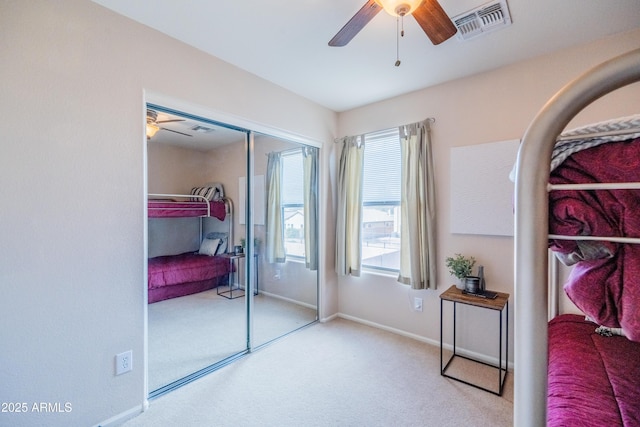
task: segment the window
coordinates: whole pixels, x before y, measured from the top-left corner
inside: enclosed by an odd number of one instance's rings
[[[394,128],[365,135],[365,149],[364,154],[363,177],[362,262],[363,267],[386,270],[398,271],[400,267],[400,222],[401,158],[398,129]]]
[[[296,149],[282,154],[282,205],[285,230],[284,228],[285,251],[287,256],[300,257],[305,257],[304,208],[303,165],[303,159],[301,150]]]

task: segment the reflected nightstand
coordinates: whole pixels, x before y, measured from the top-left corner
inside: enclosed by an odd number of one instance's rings
[[[245,253],[225,253],[218,256],[228,259],[231,267],[228,279],[228,285],[217,286],[217,294],[228,299],[233,299],[244,296],[246,285],[243,287],[240,286],[240,260],[245,259]],[[256,288],[255,286],[254,295],[258,295],[259,276],[258,271],[258,254],[254,254],[255,266]]]

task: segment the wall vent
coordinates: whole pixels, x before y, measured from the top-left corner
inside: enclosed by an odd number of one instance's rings
[[[452,18],[453,21],[458,30],[457,37],[462,40],[468,40],[479,36],[505,27],[511,24],[511,19],[506,0],[499,0],[488,3]]]

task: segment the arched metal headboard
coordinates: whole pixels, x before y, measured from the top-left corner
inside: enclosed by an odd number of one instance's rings
[[[514,425],[519,427],[528,426],[544,426],[546,422],[547,376],[547,302],[548,298],[547,279],[548,257],[548,196],[547,189],[552,151],[557,137],[564,129],[572,118],[588,105],[608,93],[640,80],[640,48],[610,60],[590,70],[567,85],[548,101],[532,122],[526,132],[518,153],[515,193],[515,342],[514,373]]]

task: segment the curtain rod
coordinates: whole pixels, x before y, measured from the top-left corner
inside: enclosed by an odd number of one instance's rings
[[[436,119],[432,117],[429,117],[417,123],[425,122],[434,123],[435,123]],[[367,132],[361,135],[367,135],[365,134],[380,132],[386,130],[393,129],[394,127],[388,127],[390,128],[381,129],[368,132]],[[342,138],[338,138],[334,139],[334,143],[341,142],[344,138],[348,137],[346,136]],[[407,124],[403,125],[397,126],[396,127],[407,126]]]

